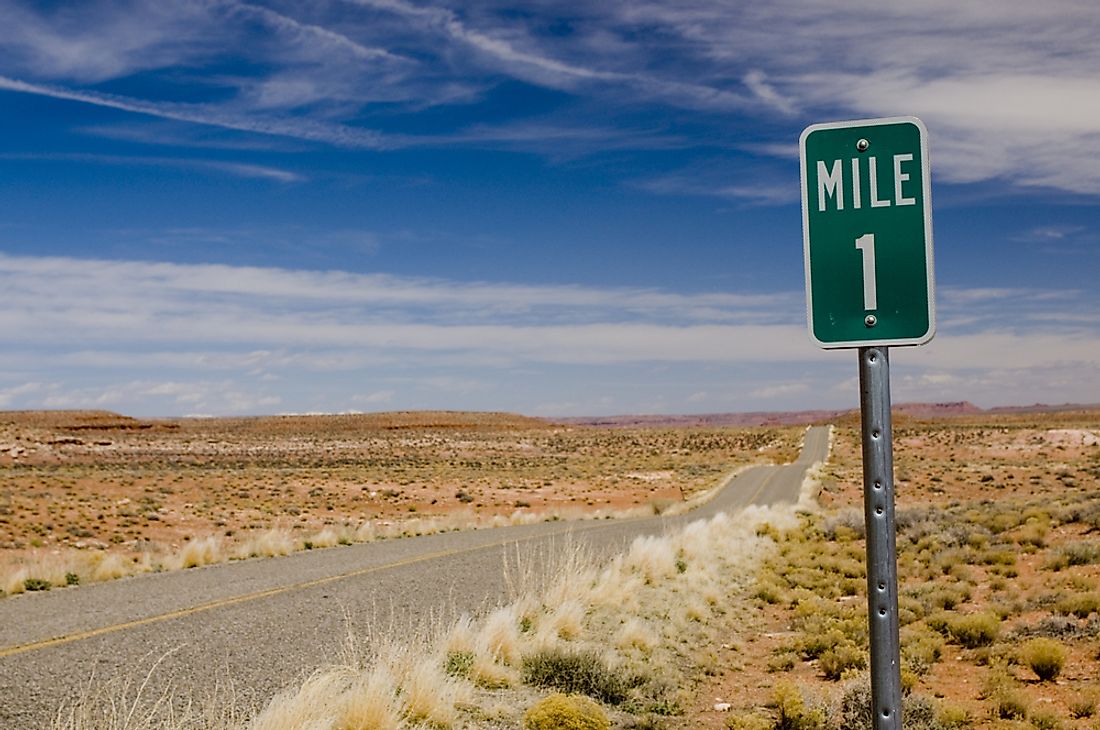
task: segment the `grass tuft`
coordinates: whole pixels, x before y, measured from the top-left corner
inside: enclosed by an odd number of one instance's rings
[[[523,682],[533,686],[556,689],[571,694],[583,694],[613,705],[621,704],[628,699],[630,690],[643,683],[644,679],[609,667],[599,655],[592,651],[571,651],[560,649],[548,649],[523,658]]]

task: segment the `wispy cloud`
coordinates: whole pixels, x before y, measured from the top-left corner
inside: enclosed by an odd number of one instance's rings
[[[741,148],[789,155],[798,126],[808,121],[904,113],[922,115],[932,132],[936,176],[957,183],[997,180],[1010,189],[1045,188],[1092,196],[1100,193],[1100,173],[1089,161],[1100,155],[1100,81],[1088,71],[1100,66],[1100,17],[1088,2],[1053,0],[1039,8],[1023,0],[963,4],[939,0],[919,6],[862,2],[826,5],[790,0],[745,5],[711,1],[614,0],[586,7],[554,0],[522,6],[524,13],[501,1],[452,6],[396,0],[351,0],[326,6],[270,5],[225,0],[188,4],[88,5],[49,10],[20,3],[3,3],[9,31],[1,38],[0,89],[61,99],[184,123],[366,150],[384,150],[419,145],[471,144],[555,154],[542,129],[573,146],[572,155],[627,148],[658,149],[684,144],[671,109],[691,110],[695,144],[737,141]],[[474,109],[507,79],[563,93],[554,103],[573,114],[572,122],[504,113],[494,104],[490,122],[441,125],[436,118],[422,134],[405,134],[403,122],[441,104]],[[107,81],[156,79],[160,93],[144,97],[109,92]],[[773,136],[755,129],[749,138],[730,131],[731,113],[775,122]],[[186,80],[207,68],[219,71],[199,85]],[[663,120],[640,135],[638,118]],[[727,194],[737,197],[753,186],[732,186]],[[223,68],[244,66],[249,70],[227,74]]]
[[[291,171],[264,165],[221,160],[180,158],[174,157],[148,157],[96,154],[56,153],[52,154],[0,153],[0,159],[19,160],[58,161],[120,166],[141,166],[212,171],[238,177],[262,179],[283,183],[292,183],[306,180],[303,176]]]
[[[151,102],[116,95],[74,90],[59,87],[30,83],[16,79],[0,76],[0,90],[19,92],[84,103],[150,116],[259,134],[283,136],[353,148],[372,149],[385,149],[395,145],[386,141],[380,132],[302,118],[289,119],[265,118],[230,112],[214,106],[171,102]]]

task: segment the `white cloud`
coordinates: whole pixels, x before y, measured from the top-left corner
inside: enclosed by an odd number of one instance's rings
[[[754,390],[749,394],[753,397],[765,400],[771,400],[805,394],[810,390],[810,386],[805,383],[786,383],[765,386]]]
[[[291,410],[342,410],[350,403],[392,407],[480,405],[491,409],[576,401],[577,384],[597,372],[628,390],[615,396],[624,409],[680,409],[719,402],[705,394],[721,393],[722,406],[801,408],[851,396],[848,381],[837,391],[824,385],[855,362],[851,352],[822,352],[811,345],[805,332],[801,292],[742,296],[719,293],[681,294],[641,289],[489,284],[348,273],[0,255],[0,285],[9,293],[0,320],[8,344],[0,358],[0,405],[7,407],[106,407],[153,413],[255,412],[277,406]],[[973,400],[996,404],[1026,400],[1094,400],[1100,389],[1100,317],[1079,317],[1097,306],[1083,293],[1035,290],[949,289],[939,335],[926,347],[894,349],[899,398]],[[974,310],[970,324],[944,326],[942,322]],[[1012,390],[1012,376],[1027,386]],[[640,384],[659,383],[657,392]]]

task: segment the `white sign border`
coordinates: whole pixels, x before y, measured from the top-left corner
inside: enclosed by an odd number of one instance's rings
[[[812,124],[803,130],[799,138],[799,154],[806,296],[807,328],[811,340],[821,349],[847,349],[880,346],[917,346],[927,344],[936,334],[933,240],[931,213],[931,179],[928,149],[928,132],[922,120],[914,116],[889,117],[831,122]],[[921,150],[923,211],[925,226],[925,245],[929,328],[921,337],[900,339],[861,340],[842,342],[824,342],[818,339],[813,330],[812,286],[810,267],[810,254],[808,196],[806,165],[806,139],[812,133],[820,130],[911,123],[919,129]]]

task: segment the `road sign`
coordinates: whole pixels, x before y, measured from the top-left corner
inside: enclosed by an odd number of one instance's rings
[[[935,329],[930,184],[925,126],[916,117],[897,117],[810,125],[800,136],[803,225],[808,324],[811,337],[823,349],[923,344],[932,339]]]

